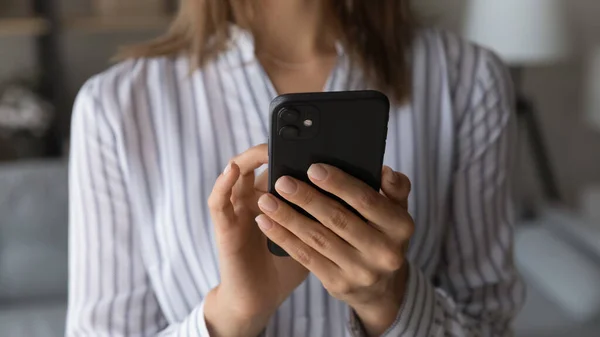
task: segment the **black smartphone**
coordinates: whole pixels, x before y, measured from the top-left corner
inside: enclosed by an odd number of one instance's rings
[[[287,94],[276,97],[270,105],[271,122],[269,144],[269,192],[287,202],[275,190],[275,183],[281,176],[289,176],[313,185],[306,174],[311,164],[320,163],[332,165],[363,181],[377,191],[380,189],[383,160],[386,144],[390,104],[386,95],[377,91],[348,91],[338,92]],[[286,252],[269,240],[268,245],[270,251],[277,256],[288,256]],[[338,198],[322,190],[320,191],[339,201],[353,211],[350,207]],[[296,210],[307,216],[312,217],[300,208],[288,202]]]

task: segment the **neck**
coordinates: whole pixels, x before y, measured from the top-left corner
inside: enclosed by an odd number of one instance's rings
[[[329,1],[321,0],[260,0],[260,8],[251,27],[254,34],[257,54],[266,54],[283,62],[300,63],[334,52],[334,42],[332,25],[326,20],[330,19],[324,5]]]

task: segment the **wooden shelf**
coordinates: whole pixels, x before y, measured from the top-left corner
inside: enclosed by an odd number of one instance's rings
[[[43,35],[49,32],[50,28],[49,22],[42,18],[0,18],[0,37],[13,36],[36,36]]]
[[[144,16],[104,17],[96,16],[76,18],[66,19],[64,22],[65,30],[71,32],[93,33],[116,32],[141,32],[151,30],[162,30],[168,27],[172,20],[171,16],[165,15],[150,17]]]

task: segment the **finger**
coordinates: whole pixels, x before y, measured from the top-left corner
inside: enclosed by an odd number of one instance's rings
[[[334,279],[343,274],[340,267],[307,245],[301,240],[279,224],[275,222],[265,215],[261,215],[256,218],[257,224],[263,233],[273,242],[283,249],[295,260],[322,280]]]
[[[408,177],[401,173],[393,171],[389,166],[385,166],[383,170],[382,183],[381,188],[384,194],[391,200],[395,203],[402,206],[406,211],[408,208],[408,198],[411,191],[411,183]]]
[[[375,247],[379,245],[383,239],[383,234],[372,226],[365,223],[365,221],[338,202],[320,193],[313,187],[303,182],[294,179],[290,177],[282,177],[276,182],[275,187],[277,191],[282,197],[305,210],[327,228],[361,252],[365,253],[369,253],[373,251]],[[275,220],[281,224],[288,220],[286,214],[282,214]],[[280,200],[278,204],[284,204]],[[270,213],[269,216],[273,217]]]
[[[218,178],[208,199],[208,204],[211,215],[214,222],[219,225],[224,225],[231,222],[235,215],[233,206],[231,202],[232,191],[240,174],[240,170],[238,164],[231,162],[226,168],[223,173]]]
[[[307,217],[299,213],[286,203],[281,201],[270,194],[265,194],[260,198],[258,203],[261,209],[267,216],[290,232],[310,247],[345,270],[348,270],[355,264],[359,254],[358,250],[347,242],[343,240],[326,227]]]
[[[255,170],[268,163],[268,150],[267,145],[263,144],[251,148],[233,159],[234,162],[240,166],[240,178],[235,187],[235,195],[240,198],[243,198],[253,196],[255,182],[255,178],[254,174]]]
[[[268,170],[266,170],[259,175],[259,176],[255,178],[253,190],[254,194],[250,197],[250,195],[241,192],[241,197],[244,198],[241,204],[244,205],[241,207],[250,207],[250,210],[255,214],[259,214],[260,210],[258,206],[257,201],[263,194],[268,193]],[[240,187],[235,186],[237,187],[234,189],[235,193],[239,193]],[[243,188],[249,189],[249,187],[245,187]],[[249,184],[249,181],[245,183]]]
[[[251,148],[234,158],[233,161],[240,167],[240,171],[242,176],[249,174],[253,174],[255,170],[259,168],[263,165],[268,164],[268,147],[265,143]]]
[[[255,190],[256,190],[263,193],[267,193],[268,191],[268,179],[269,175],[268,174],[268,170],[266,170],[260,174],[255,180],[255,184],[254,186]]]
[[[339,169],[329,165],[321,164],[316,164],[311,166],[308,172],[309,177],[314,184],[326,191],[340,198],[357,211],[365,218],[383,229],[397,226],[399,212],[398,207],[387,198],[376,191],[365,183],[353,177]]]

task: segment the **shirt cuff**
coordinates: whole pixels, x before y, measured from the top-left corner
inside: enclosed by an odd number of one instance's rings
[[[200,337],[210,337],[205,318],[204,311],[205,301],[203,300],[199,307],[197,307],[196,311],[192,316],[196,318],[196,325],[197,336]]]
[[[367,334],[362,323],[356,314],[354,310],[350,309],[350,314],[348,328],[350,332],[352,337],[367,337]]]
[[[420,270],[409,263],[409,273],[406,291],[401,308],[395,321],[381,337],[429,337],[434,320],[436,301],[435,290],[433,286]],[[349,327],[350,331],[354,337],[366,337],[367,335],[362,324],[353,310],[350,317]]]

